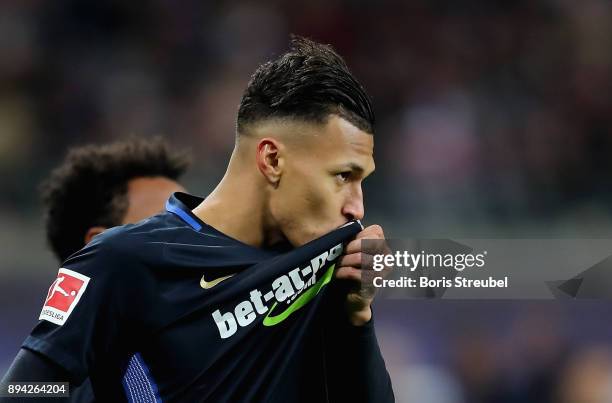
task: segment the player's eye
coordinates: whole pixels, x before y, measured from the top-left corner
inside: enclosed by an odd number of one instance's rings
[[[346,182],[350,179],[351,175],[351,171],[346,171],[344,172],[343,172],[336,174],[336,177],[342,182]]]

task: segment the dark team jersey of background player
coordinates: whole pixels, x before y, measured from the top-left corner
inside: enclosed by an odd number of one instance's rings
[[[375,337],[372,321],[362,327],[350,326],[343,311],[343,285],[333,281],[306,304],[275,326],[262,326],[263,315],[231,336],[223,339],[211,313],[219,308],[230,312],[238,299],[248,299],[250,289],[262,287],[272,278],[269,272],[283,273],[312,258],[312,254],[351,239],[362,228],[355,223],[336,230],[300,248],[282,246],[268,250],[252,247],[229,237],[200,221],[191,211],[203,199],[177,192],[167,203],[167,211],[137,224],[113,228],[95,238],[89,245],[69,258],[63,267],[91,278],[84,292],[63,326],[42,319],[24,342],[23,347],[43,354],[67,370],[77,384],[89,375],[97,399],[101,401],[209,401],[213,402],[262,401],[278,402],[373,401],[380,402],[393,401],[391,383]],[[204,273],[210,279],[236,274],[211,288],[203,289],[199,283]]]

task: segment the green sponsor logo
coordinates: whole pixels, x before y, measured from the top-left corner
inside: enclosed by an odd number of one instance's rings
[[[331,281],[335,265],[336,264],[332,264],[318,281],[311,287],[303,293],[283,311],[273,316],[273,313],[278,305],[276,301],[263,321],[264,326],[273,326],[278,324],[285,320],[293,313],[305,305],[313,299],[325,285]]]
[[[257,319],[258,315],[265,315],[262,322],[264,326],[274,326],[282,322],[295,312],[310,302],[332,279],[336,260],[342,254],[344,244],[340,243],[310,259],[310,264],[303,268],[297,267],[273,280],[271,284],[272,289],[266,292],[262,292],[256,288],[252,289],[249,294],[249,298],[238,302],[233,309],[224,312],[219,309],[212,312],[212,318],[217,326],[221,340],[231,337],[241,328],[247,327]],[[224,278],[213,280],[202,278],[200,285],[205,289],[210,289],[221,281],[232,281]],[[268,301],[273,304],[271,308],[267,305]]]

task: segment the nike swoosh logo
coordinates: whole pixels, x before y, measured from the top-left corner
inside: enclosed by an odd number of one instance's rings
[[[220,277],[210,281],[206,281],[205,276],[206,275],[203,275],[200,281],[200,286],[204,289],[210,289],[217,285],[221,282],[233,276],[235,274],[231,274],[226,276]]]

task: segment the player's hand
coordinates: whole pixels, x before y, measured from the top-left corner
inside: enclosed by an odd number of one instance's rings
[[[335,276],[338,279],[350,281],[352,285],[347,295],[346,306],[350,321],[353,325],[360,326],[366,324],[372,317],[371,304],[374,298],[376,289],[373,284],[372,279],[382,274],[372,270],[373,255],[378,254],[388,254],[390,251],[385,241],[385,237],[382,227],[378,225],[371,225],[366,228],[356,235],[355,239],[348,243],[343,256],[339,260]],[[361,241],[366,239],[379,240],[372,242],[367,242],[367,251]]]

